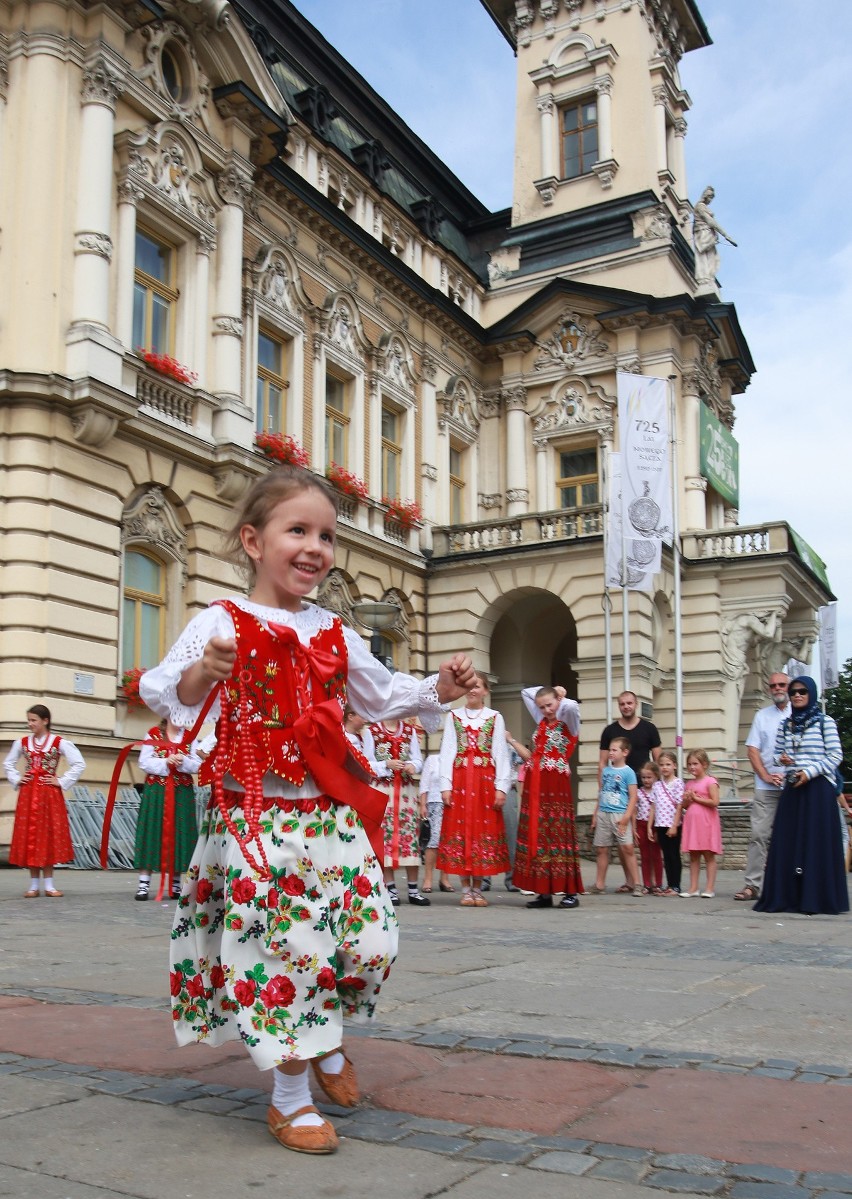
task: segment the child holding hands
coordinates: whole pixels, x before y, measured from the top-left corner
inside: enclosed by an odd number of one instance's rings
[[[717,869],[717,855],[722,852],[721,822],[719,814],[720,788],[717,780],[708,773],[710,762],[705,750],[696,750],[687,755],[686,766],[693,778],[692,784],[685,787],[683,797],[683,817],[682,850],[690,854],[690,880],[688,892],[681,891],[681,897],[714,898]],[[705,863],[706,875],[706,890],[699,892],[700,862],[703,855]]]
[[[212,780],[211,808],[188,871],[174,922],[171,986],[175,1032],[180,1043],[243,1040],[257,1066],[274,1074],[268,1129],[285,1148],[313,1154],[332,1153],[338,1146],[336,1132],[312,1104],[307,1066],[331,1102],[353,1107],[359,1097],[353,1066],[342,1050],[343,1015],[370,1018],[397,951],[397,926],[376,852],[386,797],[368,785],[369,771],[358,765],[343,731],[342,715],[347,693],[357,710],[372,719],[417,713],[426,729],[437,729],[443,706],[464,694],[473,678],[469,657],[458,653],[426,680],[388,671],[336,615],[304,600],[333,566],[337,511],[334,493],[322,480],[293,466],[274,468],[248,490],[226,544],[249,578],[250,595],[217,601],[193,619],[161,665],[143,674],[140,691],[148,706],[183,727],[198,725],[215,691],[211,716],[218,718],[216,746],[203,769]]]
[[[660,779],[660,772],[657,764],[649,760],[640,768],[637,792],[636,825],[636,836],[635,841],[640,853],[643,889],[643,894],[661,895],[663,862],[661,849],[653,835],[652,815],[654,799],[653,789]]]
[[[667,888],[661,893],[667,896],[679,894],[682,874],[681,847],[681,822],[683,793],[684,789],[682,781],[677,777],[677,757],[674,752],[665,750],[660,753],[657,762],[659,777],[652,791],[653,801],[648,821],[648,837],[660,845],[665,865]]]
[[[610,743],[608,753],[609,761],[602,771],[599,799],[591,820],[597,868],[594,892],[600,894],[604,892],[611,845],[616,845],[628,881],[624,889],[641,898],[642,888],[639,882],[634,844],[633,821],[637,804],[637,781],[635,772],[625,764],[632,745],[626,737],[616,737]]]

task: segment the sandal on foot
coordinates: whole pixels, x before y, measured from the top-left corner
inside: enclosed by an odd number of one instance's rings
[[[434,889],[430,886],[422,886],[420,889],[421,894],[431,894]]]
[[[322,1125],[293,1126],[293,1120],[305,1114],[320,1114],[314,1105],[306,1105],[286,1117],[273,1106],[269,1107],[267,1122],[269,1131],[282,1146],[297,1152],[312,1154],[329,1154],[335,1152],[339,1145],[338,1137],[332,1125],[324,1119]]]
[[[60,898],[65,894],[61,891],[54,888],[49,889],[45,889],[44,895],[49,898]]]
[[[628,884],[624,883],[616,889],[616,894],[633,894],[634,888]]]
[[[460,906],[476,906],[476,901],[473,894],[470,890],[466,889],[464,892],[460,901]]]
[[[37,898],[41,895],[39,889],[31,889],[25,892],[23,897],[26,899],[32,899]]]
[[[357,1106],[361,1099],[353,1064],[341,1048],[337,1052],[341,1053],[345,1060],[344,1068],[337,1074],[324,1071],[320,1064],[320,1059],[312,1059],[310,1064],[317,1081],[327,1097],[334,1104],[341,1107],[351,1108]]]
[[[747,884],[738,892],[732,897],[737,901],[744,901],[755,902],[759,897],[758,890],[754,887]]]
[[[473,901],[475,906],[480,907],[489,906],[488,902],[480,891],[473,891]]]
[[[451,885],[441,881],[439,884],[439,890],[444,893],[451,893],[455,892],[455,888]]]
[[[596,884],[593,884],[590,889],[591,893],[597,895],[601,895],[606,893],[606,887],[601,887]]]

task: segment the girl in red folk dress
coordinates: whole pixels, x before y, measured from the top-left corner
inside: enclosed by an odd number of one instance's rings
[[[580,869],[570,777],[570,759],[577,744],[580,725],[579,708],[575,700],[567,699],[564,687],[525,688],[522,694],[525,705],[537,722],[532,753],[525,749],[517,750],[529,763],[525,773],[520,813],[513,883],[523,890],[538,892],[536,898],[527,904],[527,908],[552,908],[554,893],[564,892],[559,908],[576,908],[579,904],[578,895],[584,892]]]
[[[503,717],[485,705],[488,688],[486,676],[477,671],[475,680],[468,692],[465,706],[450,713],[445,724],[440,753],[440,768],[444,813],[437,865],[440,870],[461,876],[463,888],[461,906],[488,906],[481,889],[483,878],[509,870],[509,861],[502,811],[510,781],[511,770]]]
[[[426,727],[438,728],[443,705],[465,694],[472,672],[468,657],[458,654],[426,680],[388,671],[334,613],[303,601],[332,568],[336,528],[335,495],[317,475],[285,465],[259,479],[247,492],[226,544],[250,579],[250,596],[219,600],[194,618],[161,665],[143,674],[139,692],[152,709],[182,727],[200,727],[208,713],[217,720],[216,743],[200,774],[212,787],[211,807],[183,885],[173,927],[171,985],[174,1025],[179,1042],[217,1044],[241,1038],[259,1069],[274,1069],[268,1129],[283,1147],[320,1155],[337,1149],[337,1133],[311,1102],[308,1062],[319,1086],[334,1104],[353,1107],[359,1100],[354,1068],[342,1049],[343,1015],[368,1020],[397,951],[397,926],[375,850],[386,797],[368,785],[369,766],[345,738],[342,722],[347,693],[356,709],[373,720],[416,712]]]
[[[19,790],[9,857],[10,864],[29,868],[30,884],[24,898],[39,897],[40,876],[43,876],[44,895],[50,898],[61,898],[63,893],[54,886],[53,871],[55,864],[73,859],[74,854],[63,793],[76,783],[85,767],[85,761],[73,743],[51,733],[51,714],[47,706],[36,704],[27,711],[28,735],[14,742],[4,762],[5,774],[11,785]],[[64,756],[68,769],[61,777],[56,777],[60,758]],[[22,756],[27,768],[22,774],[15,765]]]
[[[139,809],[135,840],[134,866],[140,873],[135,900],[148,901],[152,870],[160,870],[165,878],[172,876],[171,898],[177,898],[180,893],[180,876],[188,868],[198,836],[195,806],[195,791],[191,775],[199,770],[203,759],[193,752],[187,731],[166,720],[148,731],[147,742],[140,750],[139,764],[146,776]]]
[[[416,906],[430,906],[430,900],[418,890],[420,855],[418,836],[418,819],[420,810],[419,789],[414,780],[422,771],[422,760],[417,731],[410,723],[387,719],[371,726],[369,731],[372,738],[379,785],[389,798],[383,825],[384,855],[384,878],[393,904],[398,907],[400,900],[395,881],[395,872],[400,866],[406,870],[408,886],[408,902]]]

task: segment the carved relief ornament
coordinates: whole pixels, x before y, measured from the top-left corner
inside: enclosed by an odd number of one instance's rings
[[[443,433],[449,428],[467,444],[471,444],[478,435],[480,420],[479,410],[480,398],[471,383],[457,375],[450,377],[443,392],[437,395],[439,414],[438,427]]]
[[[250,268],[251,288],[258,302],[271,311],[292,316],[302,322],[308,303],[307,298],[304,294],[297,269],[291,255],[282,246],[269,242],[261,245]]]
[[[185,224],[191,225],[197,233],[215,237],[215,215],[221,205],[210,178],[203,169],[200,152],[193,138],[183,129],[169,121],[136,132],[121,134],[117,140],[119,154],[126,164],[119,181],[120,198],[133,202],[134,193],[140,192],[167,208]]]
[[[532,420],[534,440],[538,443],[574,431],[579,427],[608,428],[612,425],[615,400],[604,395],[589,395],[581,386],[569,382],[561,387],[554,397],[546,399],[542,407]]]
[[[397,393],[401,392],[413,399],[416,383],[416,377],[413,367],[413,357],[403,338],[398,333],[384,333],[380,340],[377,353],[377,363],[381,381]]]
[[[83,104],[101,104],[114,112],[118,98],[122,93],[126,82],[125,77],[109,60],[103,52],[97,54],[85,64],[82,78],[81,99]]]
[[[536,372],[553,365],[571,370],[579,361],[599,357],[609,352],[609,344],[603,333],[603,327],[594,317],[580,314],[573,310],[567,310],[562,313],[547,340],[538,344],[542,353],[533,365]]]
[[[337,568],[333,568],[320,588],[317,595],[317,603],[339,616],[343,623],[350,627],[356,627],[352,612],[355,602],[347,579],[343,571]]]
[[[122,546],[140,543],[152,546],[180,563],[185,575],[187,566],[186,533],[159,485],[152,485],[144,492],[126,509],[122,519],[121,538]]]
[[[175,20],[165,20],[143,25],[138,33],[142,39],[145,64],[137,76],[148,85],[167,106],[171,115],[178,120],[197,119],[209,133],[210,129],[208,106],[210,91],[209,80],[200,67],[193,39],[185,28]],[[169,89],[163,70],[163,49],[169,50],[171,42],[186,75],[179,96],[175,97]]]

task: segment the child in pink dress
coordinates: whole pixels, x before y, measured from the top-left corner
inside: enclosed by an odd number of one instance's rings
[[[683,798],[683,819],[682,850],[690,854],[690,877],[689,890],[680,892],[682,897],[714,898],[717,869],[717,855],[723,851],[719,811],[720,791],[718,781],[708,773],[710,757],[702,750],[690,752],[687,758],[687,768],[694,781],[685,788]],[[706,890],[699,893],[700,862],[703,855],[706,871]]]

